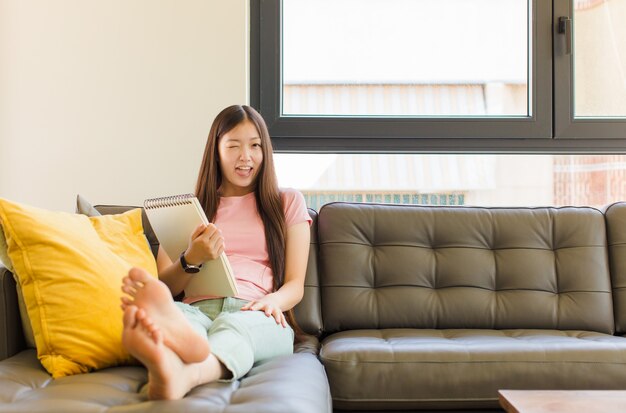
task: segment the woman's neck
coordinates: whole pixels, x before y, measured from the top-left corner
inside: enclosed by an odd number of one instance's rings
[[[220,197],[241,197],[249,194],[254,192],[254,188],[239,188],[225,187],[223,186],[218,189],[218,193]]]

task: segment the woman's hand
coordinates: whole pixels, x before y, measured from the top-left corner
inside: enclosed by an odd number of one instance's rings
[[[198,265],[210,260],[218,258],[224,251],[225,246],[221,231],[213,224],[211,223],[207,225],[202,224],[197,227],[191,235],[188,247],[185,254],[185,258],[189,264]]]
[[[277,324],[282,325],[283,329],[287,326],[287,322],[283,313],[278,305],[272,297],[271,294],[269,294],[260,299],[252,301],[245,305],[240,309],[243,311],[263,311],[267,317],[272,316],[275,320]]]

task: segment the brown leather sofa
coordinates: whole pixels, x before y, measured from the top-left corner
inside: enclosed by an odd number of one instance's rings
[[[38,364],[34,350],[24,348],[13,279],[7,271],[1,272],[0,364],[0,411],[119,411],[288,412],[329,410],[327,375],[334,410],[497,409],[497,389],[626,389],[626,272],[626,203],[613,204],[602,211],[588,207],[520,208],[440,207],[337,203],[324,206],[317,215],[313,210],[312,243],[304,301],[295,309],[299,322],[312,339],[298,346],[298,353],[257,366],[244,379],[231,385],[219,383],[198,387],[184,400],[176,402],[147,402],[140,390],[147,377],[140,367],[119,367],[53,381]]]

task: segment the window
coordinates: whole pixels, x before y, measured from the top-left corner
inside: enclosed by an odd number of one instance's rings
[[[620,23],[626,18],[626,0],[267,0],[252,3],[252,101],[268,122],[277,153],[276,158],[280,185],[299,188],[310,206],[318,210],[326,202],[341,201],[451,205],[527,206],[532,205],[589,205],[599,207],[626,198],[626,63],[626,26]]]
[[[252,104],[261,110],[278,151],[343,153],[412,152],[433,153],[546,152],[617,152],[626,151],[626,31],[620,23],[626,16],[626,0],[353,0],[270,0],[252,3]]]
[[[284,0],[282,4],[283,39],[282,54],[281,114],[299,116],[403,116],[530,117],[528,92],[529,56],[532,46],[529,40],[529,5],[527,0],[473,1],[324,0],[318,1]]]
[[[296,187],[302,192],[309,207],[318,210],[326,203],[337,201],[386,203],[403,204],[509,206],[582,205],[600,208],[613,202],[626,200],[626,155],[618,154],[606,155],[520,154],[500,155],[450,154],[295,154],[277,153],[275,158],[280,187]]]
[[[555,14],[556,36],[554,40],[555,56],[554,60],[555,72],[555,102],[556,136],[573,138],[596,137],[626,137],[626,29],[622,22],[626,15],[626,0],[575,0],[555,2]]]

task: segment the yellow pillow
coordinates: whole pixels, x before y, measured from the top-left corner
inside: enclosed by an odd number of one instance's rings
[[[142,267],[155,276],[157,272],[156,264],[143,232],[140,209],[136,209],[123,214],[92,217],[70,213],[49,211],[0,199],[0,218],[7,246],[7,253],[20,285],[33,331],[39,359],[46,370],[55,378],[131,362],[131,358],[121,345],[122,313],[120,308],[121,280],[132,266]]]
[[[0,220],[0,264],[3,264],[5,268],[6,268],[10,271],[13,272],[13,268],[7,254],[7,246],[6,242],[2,228],[2,223]]]
[[[22,324],[22,328],[27,348],[36,348],[31,325],[27,313],[18,279],[13,268],[10,260],[8,256],[7,248],[8,248],[2,227],[2,222],[0,219],[0,260],[8,270],[12,273],[14,278],[17,283],[16,289],[18,300],[19,311]]]

